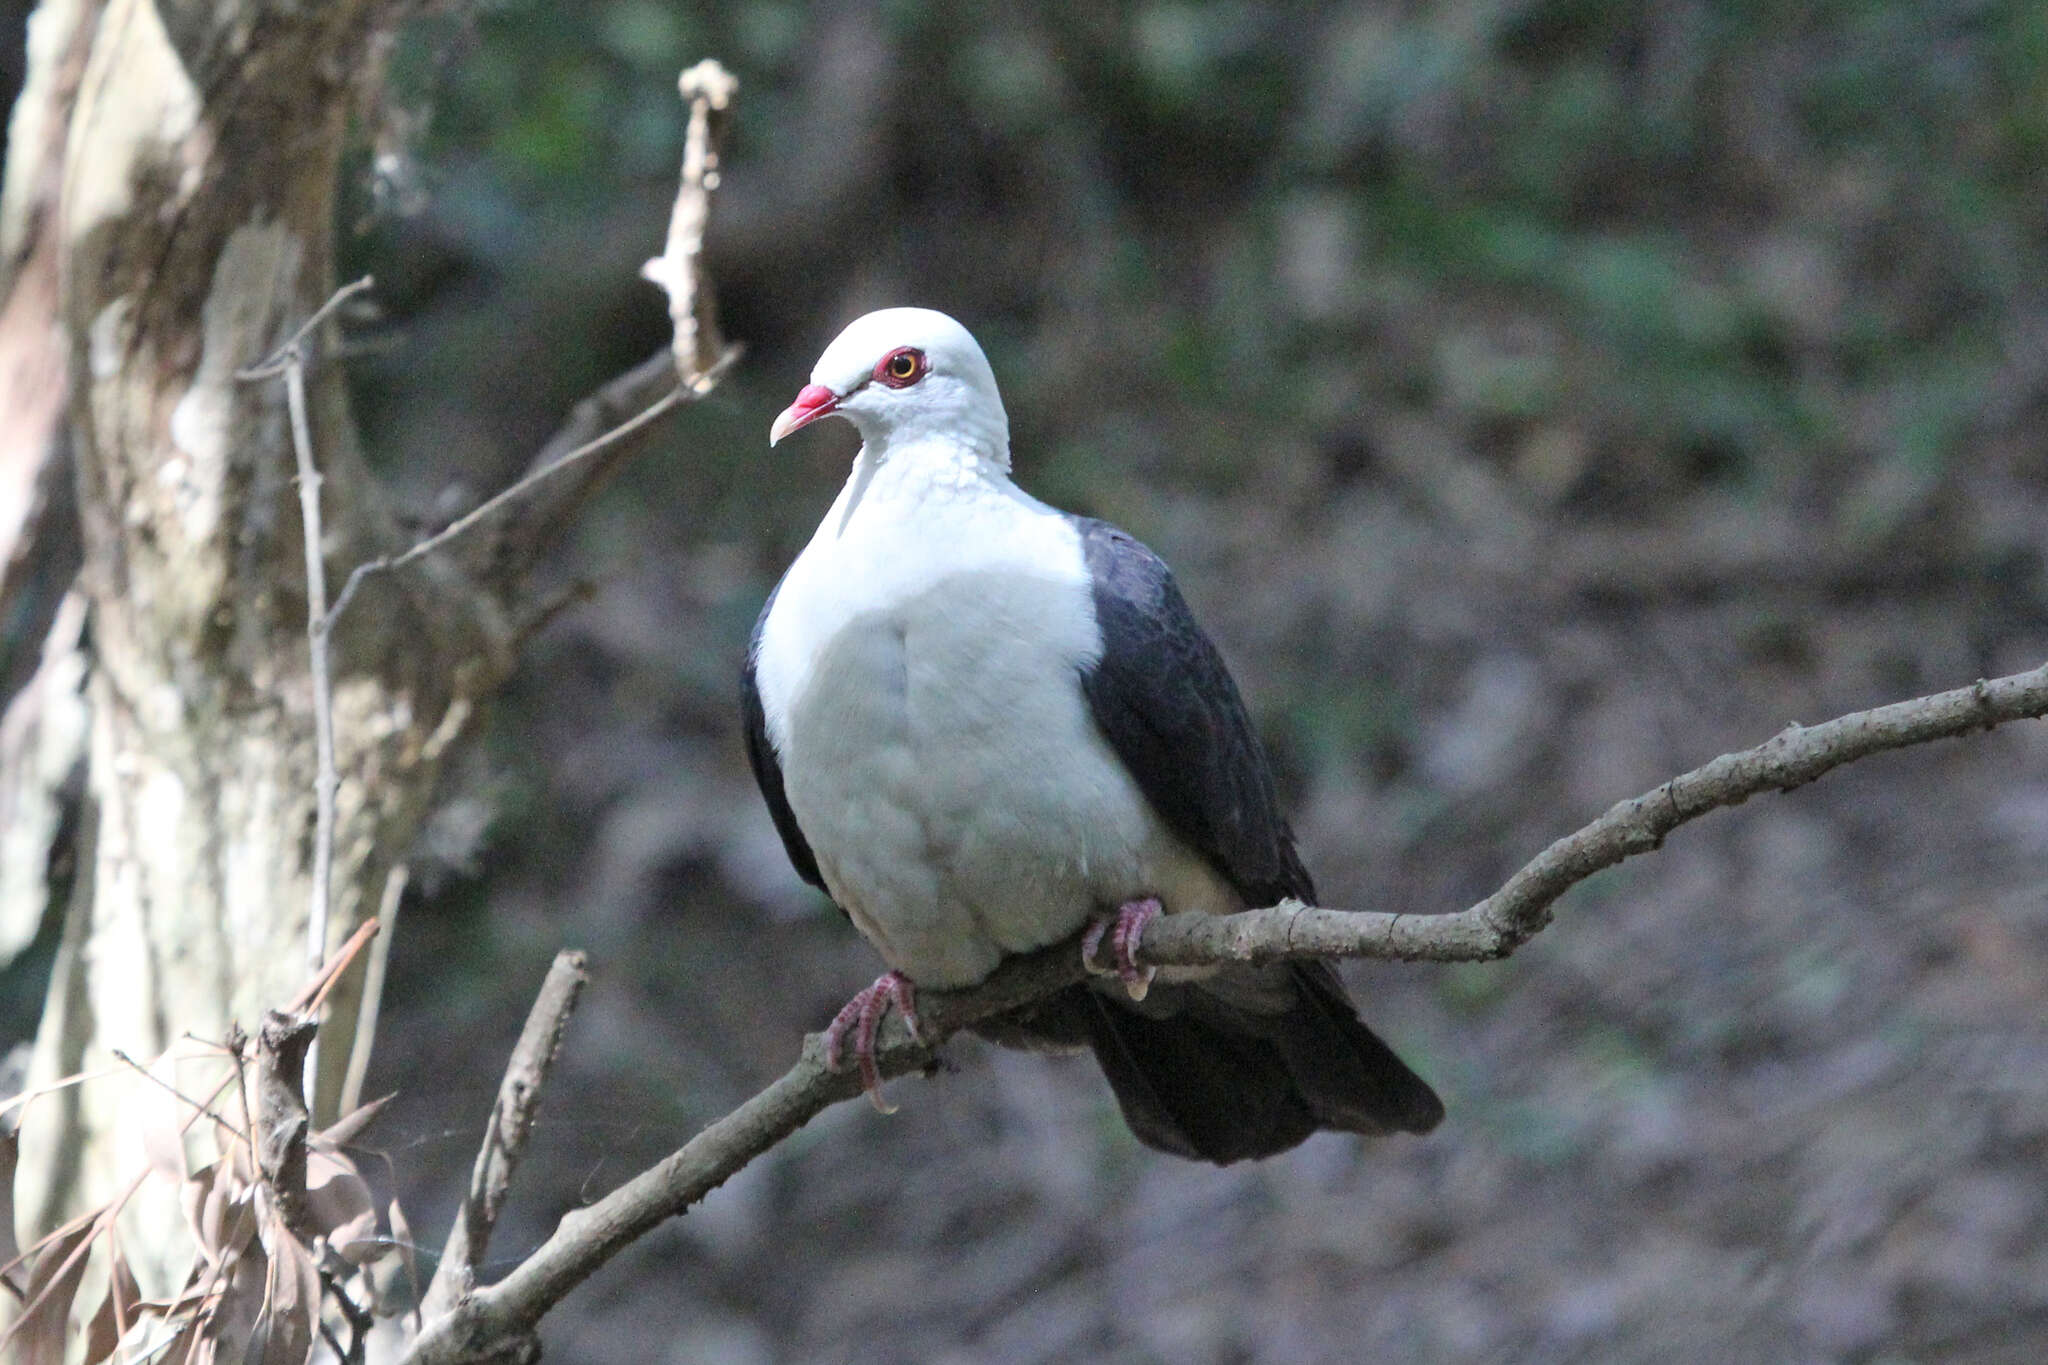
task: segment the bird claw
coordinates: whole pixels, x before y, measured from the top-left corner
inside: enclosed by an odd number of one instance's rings
[[[1090,974],[1118,976],[1131,1000],[1143,1001],[1156,974],[1156,967],[1138,965],[1134,957],[1145,929],[1163,911],[1158,898],[1147,897],[1124,903],[1113,917],[1101,917],[1092,922],[1082,941],[1083,966]],[[1112,961],[1107,967],[1098,963],[1098,956],[1105,936],[1109,937]]]
[[[914,983],[894,969],[882,975],[845,1004],[825,1031],[825,1057],[828,1070],[841,1070],[846,1034],[853,1030],[854,1051],[864,1092],[880,1113],[895,1113],[895,1107],[884,1100],[874,1046],[881,1021],[893,1004],[914,1041],[924,1042],[915,1003]]]

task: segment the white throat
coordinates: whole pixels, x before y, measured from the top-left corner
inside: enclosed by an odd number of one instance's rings
[[[915,537],[919,521],[928,523],[956,516],[967,504],[1021,501],[1038,506],[1010,480],[1007,451],[949,433],[881,433],[866,440],[854,461],[847,480],[833,508],[821,524],[819,535],[844,536],[856,515],[866,508],[878,519],[901,522],[904,532]]]
[[[1006,477],[1011,466],[1008,421],[999,400],[964,391],[950,392],[940,383],[931,394],[917,395],[921,401],[870,406],[857,402],[846,404],[844,414],[853,421],[863,440],[861,458],[877,464],[931,464],[937,467],[973,465]]]

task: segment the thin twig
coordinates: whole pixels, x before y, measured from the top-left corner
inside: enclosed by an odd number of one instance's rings
[[[376,921],[378,928],[366,970],[349,1060],[336,1113],[351,1114],[358,1107],[372,1054],[391,947],[394,940],[397,914],[409,877],[409,865],[398,862],[388,871]]]
[[[447,546],[493,518],[508,505],[527,495],[534,487],[632,435],[678,406],[694,401],[718,381],[740,355],[739,347],[729,347],[705,376],[702,391],[676,387],[631,418],[564,455],[560,460],[531,472],[440,531],[396,555],[369,560],[355,566],[329,613],[329,629],[341,617],[364,581],[372,575],[401,569]]]
[[[295,360],[295,352],[303,359],[302,347],[314,330],[328,319],[347,300],[374,287],[374,277],[367,275],[337,289],[271,356],[256,365],[237,371],[236,378],[245,382],[283,374]]]
[[[1656,850],[1671,831],[1712,810],[1738,804],[1761,792],[1790,791],[1856,759],[2048,714],[2048,664],[2034,670],[1848,715],[1811,727],[1792,725],[1760,746],[1719,757],[1639,796],[1618,803],[1584,828],[1551,844],[1488,897],[1460,913],[1437,916],[1340,911],[1291,903],[1224,917],[1179,915],[1158,919],[1146,930],[1140,957],[1156,965],[1272,960],[1279,957],[1336,956],[1452,962],[1505,958],[1548,924],[1552,906],[1571,886],[1630,857]]]
[[[159,1077],[122,1049],[112,1049],[112,1055],[125,1066],[133,1070],[137,1075],[169,1093],[183,1104],[214,1120],[218,1124],[232,1132],[237,1130],[208,1105],[187,1095],[170,1082]]]
[[[1185,912],[1152,921],[1137,950],[1141,963],[1190,965],[1316,957],[1475,961],[1505,957],[1545,926],[1555,901],[1570,887],[1631,856],[1654,850],[1678,826],[1763,792],[1791,790],[1859,758],[2048,714],[2048,664],[2032,671],[1849,715],[1811,728],[1793,726],[1756,748],[1722,756],[1612,809],[1539,853],[1491,896],[1460,913],[1434,916],[1340,911],[1292,904],[1221,917]],[[654,1166],[594,1204],[565,1214],[553,1235],[503,1279],[459,1299],[446,1314],[428,1318],[404,1365],[453,1365],[488,1358],[491,1347],[529,1333],[549,1308],[625,1246],[667,1218],[680,1214],[828,1106],[861,1093],[857,1076],[825,1068],[821,1035],[809,1035],[795,1067]],[[1077,939],[1010,960],[981,985],[966,991],[920,993],[920,1026],[929,1044],[913,1040],[893,1016],[885,1025],[876,1060],[885,1078],[932,1067],[940,1045],[957,1030],[1084,979]]]
[[[308,969],[318,971],[326,957],[330,916],[336,796],[339,784],[334,741],[330,652],[332,628],[327,602],[320,492],[322,477],[313,452],[305,377],[310,341],[317,329],[348,299],[373,287],[373,277],[365,276],[338,289],[291,336],[270,359],[236,374],[244,382],[282,375],[286,381],[287,407],[298,481],[307,590],[307,623],[316,743],[316,818],[307,940]],[[310,1100],[318,1071],[317,1050],[304,1074]]]
[[[370,920],[359,925],[349,938],[299,991],[286,1008],[292,1012],[314,1012],[321,1007],[339,979],[374,936],[380,932],[380,921]]]
[[[340,783],[335,758],[327,599],[319,492],[322,479],[314,460],[307,409],[304,364],[295,346],[285,372],[290,424],[299,480],[307,590],[307,629],[314,700],[317,765],[315,786],[316,826],[307,955],[309,969],[317,970],[326,956],[331,890],[336,794]]]
[[[484,1254],[537,1114],[546,1079],[588,977],[585,954],[567,949],[557,955],[540,990],[509,1061],[474,1167],[471,1183],[422,1306],[423,1316],[436,1317],[473,1290],[476,1267]]]

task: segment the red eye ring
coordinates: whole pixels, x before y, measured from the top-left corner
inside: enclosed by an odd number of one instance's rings
[[[873,372],[873,378],[884,386],[897,389],[907,388],[922,379],[930,369],[924,351],[914,347],[900,347],[883,357],[877,364]]]

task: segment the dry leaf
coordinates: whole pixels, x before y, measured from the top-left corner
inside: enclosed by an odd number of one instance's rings
[[[124,1257],[117,1253],[113,1256],[107,1293],[88,1324],[83,1365],[95,1365],[112,1359],[122,1339],[139,1319],[141,1306],[139,1287]]]
[[[341,1117],[327,1128],[312,1136],[310,1140],[314,1145],[337,1149],[352,1143],[395,1096],[396,1091],[382,1097],[362,1104],[348,1114]]]
[[[244,1357],[245,1365],[307,1365],[317,1341],[322,1292],[316,1265],[306,1248],[282,1228],[281,1222],[273,1225],[278,1234],[274,1245],[263,1308],[251,1332]]]
[[[256,1330],[265,1308],[270,1267],[260,1241],[229,1263],[225,1283],[215,1306],[199,1320],[191,1356],[192,1365],[216,1359],[238,1365],[260,1365],[263,1356],[252,1351]]]
[[[190,1230],[198,1246],[209,1262],[216,1260],[217,1220],[215,1232],[208,1231],[208,1205],[211,1200],[221,1166],[216,1162],[190,1175],[180,1188],[180,1202]]]
[[[189,1318],[179,1323],[152,1323],[159,1316],[152,1306],[144,1305],[145,1328],[132,1350],[124,1357],[116,1358],[124,1365],[196,1365],[195,1348],[199,1338],[195,1319]]]
[[[376,1235],[375,1209],[369,1186],[352,1163],[339,1154],[315,1150],[308,1152],[306,1207],[309,1229],[325,1237],[337,1253],[357,1265],[382,1253],[385,1248]]]
[[[256,1229],[249,1187],[237,1181],[235,1173],[220,1161],[191,1176],[181,1191],[188,1223],[209,1264],[217,1265],[222,1258],[239,1254]]]
[[[18,1261],[20,1254],[14,1231],[14,1206],[13,1195],[18,1147],[18,1130],[0,1130],[0,1265]],[[22,1285],[26,1278],[17,1272],[0,1273],[0,1285],[20,1299]]]
[[[82,1220],[46,1241],[37,1253],[25,1288],[26,1306],[21,1315],[0,1334],[0,1348],[13,1344],[15,1353],[7,1357],[17,1365],[63,1365],[69,1313],[85,1268],[87,1249],[100,1228],[97,1218]]]

